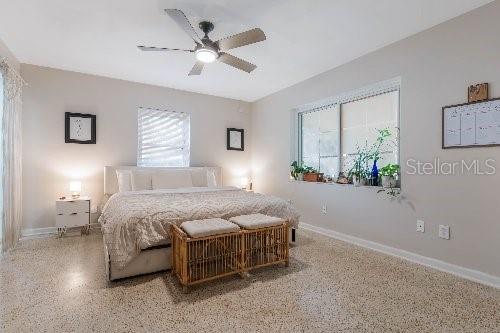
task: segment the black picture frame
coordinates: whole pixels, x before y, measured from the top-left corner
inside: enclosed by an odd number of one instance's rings
[[[89,144],[96,144],[96,115],[91,114],[73,113],[69,112],[65,112],[65,143]],[[75,139],[70,137],[70,122],[71,118],[91,118],[91,140],[81,140]]]
[[[227,128],[227,150],[233,150],[240,151],[244,151],[244,129],[231,128]],[[232,132],[238,132],[241,136],[241,144],[239,147],[235,147],[231,146],[230,138]]]

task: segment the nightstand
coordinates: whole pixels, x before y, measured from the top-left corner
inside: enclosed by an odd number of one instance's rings
[[[80,197],[74,198],[60,199],[56,200],[56,225],[58,229],[58,234],[61,238],[66,232],[67,228],[76,227],[81,227],[81,234],[88,234],[90,230],[90,210],[91,206],[90,201],[91,201],[90,197]]]

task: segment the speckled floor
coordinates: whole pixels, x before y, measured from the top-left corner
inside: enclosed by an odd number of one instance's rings
[[[100,332],[202,332],[206,331],[359,332],[500,332],[500,291],[417,265],[301,230],[297,245],[291,249],[292,260],[289,268],[268,268],[253,272],[246,280],[233,277],[196,287],[188,294],[183,294],[171,274],[160,273],[107,284],[105,278],[101,236],[97,233],[86,237],[77,236],[60,239],[48,238],[23,241],[17,249],[0,260],[0,332]]]

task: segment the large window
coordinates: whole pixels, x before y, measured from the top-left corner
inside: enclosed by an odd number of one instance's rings
[[[184,167],[189,166],[190,156],[190,116],[185,113],[165,111],[150,109],[140,108],[138,112],[138,143],[137,166],[157,167],[161,166],[168,167]]]
[[[393,84],[392,86],[376,87],[326,101],[310,107],[305,107],[297,112],[298,132],[298,160],[303,165],[311,167],[329,176],[338,176],[340,171],[347,173],[351,167],[351,163],[357,152],[358,147],[371,147],[377,139],[380,130],[388,129],[391,133],[390,144],[386,144],[381,147],[380,156],[378,162],[379,168],[389,163],[397,164],[399,160],[398,123],[399,105],[399,87]]]

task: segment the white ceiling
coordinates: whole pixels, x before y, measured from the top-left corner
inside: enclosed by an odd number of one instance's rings
[[[80,1],[58,0],[0,0],[0,37],[21,62],[99,75],[249,101],[253,101],[306,79],[485,4],[492,0],[257,0],[90,0]],[[176,48],[194,48],[194,43],[171,19],[162,12],[162,8],[178,8],[185,12],[194,27],[204,18],[215,22],[215,29],[210,35],[214,40],[259,26],[266,33],[267,41],[233,50],[229,52],[255,64],[259,67],[249,75],[220,63],[208,64],[200,77],[186,76],[194,63],[194,54],[173,52],[167,53],[141,52],[135,46],[140,44]]]

